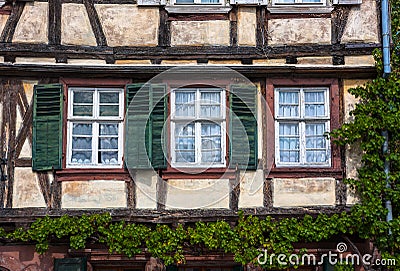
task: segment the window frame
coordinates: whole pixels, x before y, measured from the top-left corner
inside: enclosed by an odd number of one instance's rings
[[[66,120],[67,128],[66,137],[66,156],[65,167],[70,169],[83,168],[92,168],[111,169],[120,168],[123,166],[124,146],[124,135],[125,95],[125,87],[99,86],[67,86],[67,93],[68,97],[67,106],[67,115]],[[74,123],[92,123],[92,150],[91,148],[92,156],[92,162],[97,161],[99,146],[98,148],[99,136],[99,125],[102,123],[118,123],[118,164],[102,164],[97,162],[95,163],[85,164],[73,163],[71,162],[72,152],[72,128]],[[73,99],[74,91],[94,91],[93,100],[93,107],[92,116],[73,116]],[[100,106],[99,97],[101,92],[106,92],[109,91],[118,91],[119,102],[118,103],[118,116],[114,116],[104,117],[100,116],[99,111]]]
[[[226,138],[228,133],[227,128],[226,99],[226,89],[219,87],[181,87],[171,89],[170,96],[171,101],[170,124],[170,131],[169,148],[171,160],[170,164],[172,168],[225,168],[227,165],[227,158],[226,154],[227,150],[227,142]],[[201,144],[196,144],[197,142],[201,142],[201,122],[220,123],[221,131],[221,157],[222,163],[214,164],[201,162]],[[195,162],[189,163],[176,162],[175,141],[175,128],[177,123],[190,123],[195,122]],[[215,91],[220,93],[220,110],[221,115],[217,118],[200,117],[200,110],[201,98],[200,100],[201,90],[207,90],[211,92]],[[184,91],[186,90],[195,91],[195,117],[186,117],[176,116],[175,99],[176,91]]]
[[[306,153],[307,149],[306,144],[306,123],[319,124],[325,124],[325,130],[324,135],[330,131],[330,117],[329,88],[325,87],[276,87],[274,90],[275,127],[275,162],[277,167],[331,167],[331,155],[330,140],[325,138],[325,150],[327,157],[326,162],[306,162]],[[299,162],[280,162],[280,123],[291,123],[298,124],[299,146]],[[281,116],[279,114],[279,96],[280,92],[290,92],[290,91],[299,93],[299,99],[298,103],[299,109],[298,116],[289,117]],[[324,90],[324,116],[305,116],[305,106],[306,105],[304,96],[305,92],[315,92]]]
[[[187,2],[189,3],[177,3],[177,0],[171,0],[171,4],[174,6],[208,6],[213,7],[220,6],[224,6],[225,2],[224,0],[218,0],[218,3],[202,3],[201,0],[193,0],[193,3]]]

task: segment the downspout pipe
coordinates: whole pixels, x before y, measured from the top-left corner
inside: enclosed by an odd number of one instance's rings
[[[382,0],[381,3],[381,9],[382,29],[382,33],[383,65],[383,77],[385,78],[389,77],[390,73],[391,73],[390,58],[390,23],[389,4],[389,0]]]
[[[389,0],[382,0],[381,5],[382,30],[383,67],[383,78],[388,78],[391,72],[390,59],[390,33],[391,29],[390,26],[391,24],[389,10]],[[390,188],[389,173],[390,175],[390,161],[386,156],[384,164],[384,170],[386,178],[386,188]],[[389,151],[389,139],[388,130],[381,131],[384,138],[384,142],[383,146],[382,151],[385,156]],[[386,217],[386,221],[388,222],[392,221],[393,217],[392,204],[390,199],[386,199],[385,203],[385,207],[388,212]],[[389,235],[393,234],[389,228]]]

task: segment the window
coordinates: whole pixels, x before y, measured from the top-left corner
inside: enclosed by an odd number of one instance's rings
[[[329,94],[328,88],[275,88],[275,132],[276,162],[277,166],[301,166],[305,165],[322,166],[330,166],[330,145],[328,139],[324,136],[329,130],[330,125],[329,102],[328,96]]]
[[[225,136],[226,132],[225,111],[225,91],[218,88],[181,88],[173,91],[171,96],[172,98],[171,148],[172,158],[172,165],[177,166],[225,166]]]
[[[122,148],[124,105],[123,100],[124,90],[121,88],[75,88],[71,87],[68,91],[68,122],[67,155],[67,167],[120,167],[122,164]]]

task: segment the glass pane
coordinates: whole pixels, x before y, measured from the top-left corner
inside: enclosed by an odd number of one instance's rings
[[[72,140],[72,149],[75,150],[91,150],[92,148],[92,138],[90,137],[73,137]]]
[[[102,135],[118,135],[118,124],[100,124],[99,129],[99,134]]]
[[[219,92],[210,92],[202,91],[201,94],[201,116],[206,117],[220,117],[221,113],[220,111],[221,103],[221,93]]]
[[[99,149],[118,149],[118,138],[116,137],[103,137],[99,138]]]
[[[194,0],[176,0],[176,3],[179,4],[190,3],[188,4],[193,3],[194,3]]]
[[[73,126],[73,132],[72,130],[73,135],[92,135],[92,124],[74,123]]]
[[[288,92],[280,91],[279,94],[279,116],[288,117],[294,117],[299,116],[299,92]]]
[[[100,105],[100,116],[119,116],[119,105]]]
[[[293,124],[289,123],[280,123],[279,126],[279,134],[282,135],[299,135],[299,131],[298,127],[299,127],[297,123]]]
[[[306,161],[310,163],[322,163],[327,161],[326,151],[324,150],[322,151],[306,151]]]
[[[73,115],[76,116],[92,116],[93,114],[93,106],[91,105],[73,105]]]
[[[299,148],[299,139],[298,137],[292,138],[285,137],[281,137],[279,138],[280,148],[282,150],[298,150]]]
[[[201,3],[206,4],[214,4],[219,3],[219,0],[201,0]]]
[[[283,162],[291,162],[296,163],[294,162],[299,162],[299,151],[280,151],[280,161]]]
[[[194,123],[184,125],[182,124],[177,124],[175,130],[175,140],[176,158],[176,162],[195,162],[195,127]]]
[[[118,151],[99,151],[98,157],[99,161],[98,162],[102,164],[118,164]]]
[[[73,103],[80,103],[93,104],[93,92],[91,91],[74,91],[73,94]]]
[[[92,152],[90,151],[72,151],[71,163],[82,164],[90,164],[92,159]]]
[[[221,163],[222,159],[221,158],[221,151],[219,150],[215,150],[217,151],[202,151],[202,162],[209,163],[218,162],[216,163]]]
[[[194,104],[195,98],[195,92],[187,92],[179,91],[175,93],[175,106],[176,110],[175,115],[178,116],[195,116],[195,108]]]
[[[324,91],[321,91],[317,92],[306,92],[304,93],[305,101],[305,116],[317,117],[320,116],[325,116],[325,95]]]
[[[118,104],[119,102],[119,93],[117,92],[100,92],[100,103],[109,103]]]

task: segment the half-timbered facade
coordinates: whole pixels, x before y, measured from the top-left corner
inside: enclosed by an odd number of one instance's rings
[[[0,193],[0,225],[8,229],[29,224],[38,217],[110,212],[114,218],[144,223],[186,223],[223,219],[235,222],[239,208],[250,214],[279,217],[341,212],[347,209],[357,200],[342,182],[343,178],[355,176],[359,156],[356,152],[333,145],[325,135],[350,119],[349,113],[356,101],[347,91],[376,76],[372,51],[381,46],[379,3],[373,0],[119,0],[9,0],[0,3],[0,152],[1,170]],[[129,259],[120,255],[108,255],[107,249],[92,247],[84,251],[72,251],[64,244],[54,244],[44,256],[38,256],[33,246],[10,244],[0,247],[0,270],[62,270],[63,261],[54,259],[86,257],[87,262],[76,261],[75,266],[88,266],[89,270],[146,270],[162,270],[162,264],[144,253]],[[238,266],[230,255],[187,255],[187,264],[177,270],[232,270]],[[309,266],[303,270],[323,270],[323,266]]]

